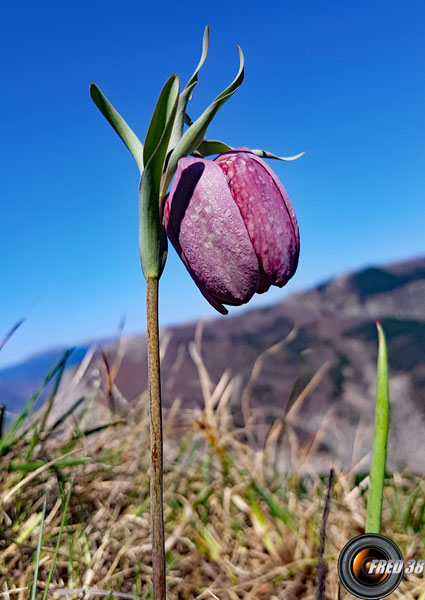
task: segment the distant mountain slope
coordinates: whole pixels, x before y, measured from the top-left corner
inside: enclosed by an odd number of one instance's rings
[[[325,468],[336,460],[344,467],[361,458],[370,447],[371,427],[373,420],[377,342],[375,320],[380,319],[387,334],[391,375],[391,397],[392,411],[389,466],[425,471],[425,452],[421,452],[425,420],[425,258],[385,267],[372,267],[336,278],[309,291],[291,296],[283,302],[267,308],[246,311],[239,315],[205,322],[202,334],[201,354],[212,382],[216,384],[226,368],[236,377],[230,401],[238,424],[243,422],[240,401],[241,392],[247,384],[254,364],[260,354],[275,344],[274,351],[265,354],[257,379],[251,382],[248,394],[250,409],[259,412],[265,425],[282,416],[290,398],[294,398],[319,369],[326,370],[319,383],[302,404],[292,424],[300,443],[313,443],[315,449],[307,461],[316,468]],[[162,366],[164,406],[170,406],[177,396],[185,407],[202,406],[202,396],[198,373],[189,349],[195,335],[196,322],[162,331],[162,341],[167,347]],[[129,338],[115,383],[122,396],[131,400],[146,388],[147,373],[145,336]],[[0,393],[8,406],[28,397],[29,380],[35,386],[39,379],[29,377],[30,368],[24,364],[5,374],[0,370]],[[81,375],[78,392],[87,391],[100,367],[99,357],[94,355],[85,373]],[[109,362],[113,362],[117,348],[112,344],[106,350]],[[75,397],[76,391],[63,397],[64,407]],[[106,403],[115,403],[110,395]],[[316,435],[322,427],[321,437]]]

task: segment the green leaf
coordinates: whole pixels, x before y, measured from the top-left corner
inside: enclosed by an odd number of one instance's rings
[[[192,93],[193,89],[197,84],[196,80],[188,87],[186,87],[180,95],[178,103],[174,125],[167,152],[171,152],[179,142],[183,134],[183,130],[185,117],[185,111],[188,100]]]
[[[177,110],[176,117],[169,145],[168,151],[170,151],[177,145],[183,134],[183,130],[185,119],[185,112],[188,101],[191,99],[193,90],[198,82],[198,73],[205,61],[207,56],[209,44],[209,26],[207,25],[204,31],[203,38],[201,58],[193,74],[180,95]]]
[[[175,94],[176,88],[178,93],[178,79],[176,83],[176,75],[172,75],[166,82],[162,89],[155,107],[153,115],[148,129],[144,145],[143,156],[144,165],[146,165],[158,146],[171,113],[174,109],[175,99]]]
[[[386,342],[383,330],[379,322],[377,322],[377,326],[379,342],[377,369],[377,383],[374,440],[371,465],[370,470],[370,479],[367,506],[367,511],[365,533],[381,533],[382,502],[386,461],[386,456],[389,422],[389,397],[388,374],[388,364]]]
[[[200,60],[193,74],[186,85],[185,89],[189,87],[194,83],[198,83],[198,73],[205,61],[208,53],[209,43],[209,26],[207,25],[204,30],[202,46],[202,52]]]
[[[164,228],[161,222],[160,207],[160,193],[161,181],[166,154],[175,119],[179,95],[179,81],[177,75],[173,75],[164,86],[166,93],[161,93],[158,103],[162,103],[166,110],[156,107],[155,112],[159,115],[168,114],[167,120],[164,125],[160,138],[146,165],[141,178],[139,188],[139,246],[142,268],[145,278],[159,278],[165,264],[167,245],[167,239]],[[149,141],[150,147],[154,144]]]
[[[204,156],[208,156],[216,154],[221,154],[228,151],[232,150],[233,148],[223,142],[216,140],[203,140],[196,150],[198,152]]]
[[[197,148],[196,151],[197,152],[204,156],[210,156],[215,154],[219,154],[233,150],[234,148],[225,143],[218,140],[203,140]],[[250,151],[258,156],[262,158],[266,158],[275,159],[283,161],[292,161],[297,159],[305,154],[304,152],[298,154],[290,157],[280,157],[267,151],[258,149],[251,149]]]
[[[258,149],[252,149],[251,152],[262,158],[266,158],[275,159],[283,161],[291,161],[295,160],[299,158],[305,154],[305,152],[302,152],[296,155],[288,157],[281,157],[273,154],[267,151],[262,150]]]
[[[143,147],[140,141],[125,121],[94,83],[90,84],[90,94],[94,102],[99,109],[123,141],[133,156],[138,166],[141,174],[143,171]]]
[[[178,161],[182,158],[189,155],[200,145],[204,138],[209,124],[219,109],[233,94],[240,86],[244,77],[244,60],[242,51],[238,45],[240,64],[238,73],[236,77],[233,81],[213,102],[192,125],[188,128],[179,142],[172,152],[168,164],[161,192],[161,197],[164,197],[169,184],[176,170]]]

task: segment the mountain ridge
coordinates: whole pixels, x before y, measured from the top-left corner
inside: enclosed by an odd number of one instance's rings
[[[389,459],[390,468],[425,470],[425,458],[417,450],[423,446],[422,431],[425,425],[425,403],[421,400],[425,392],[425,282],[425,257],[381,267],[372,266],[331,279],[310,290],[293,294],[271,306],[247,310],[238,315],[202,322],[202,341],[198,347],[212,385],[216,384],[227,369],[235,380],[229,400],[237,425],[244,422],[240,400],[244,389],[252,411],[262,416],[264,436],[272,421],[282,418],[297,390],[301,390],[318,372],[323,373],[319,383],[303,402],[292,424],[300,443],[311,443],[327,418],[332,421],[310,461],[314,468],[325,468],[336,460],[345,467],[353,461],[353,445],[358,427],[365,427],[368,432],[359,448],[367,454],[373,422],[377,350],[376,321],[380,319],[387,337],[389,355],[392,418]],[[126,347],[121,356],[116,342],[105,346],[105,354],[110,365],[120,358],[120,366],[114,382],[115,397],[111,393],[105,395],[105,374],[99,354],[94,352],[79,382],[80,387],[63,400],[63,406],[69,405],[76,394],[88,394],[95,379],[102,393],[104,410],[116,409],[140,395],[147,385],[146,336],[140,335],[122,340]],[[161,365],[164,408],[170,407],[177,397],[184,409],[195,409],[203,406],[202,388],[194,359],[193,339],[200,336],[200,323],[193,322],[161,329],[162,346],[166,349]],[[253,368],[262,355],[260,372],[254,381],[250,380]],[[68,370],[68,381],[72,380],[81,363]],[[0,392],[4,396],[7,389],[0,370]]]

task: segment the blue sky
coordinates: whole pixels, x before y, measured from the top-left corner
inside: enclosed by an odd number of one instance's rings
[[[262,4],[248,0],[219,3],[203,2],[140,2],[75,1],[70,3],[24,1],[4,5],[0,27],[0,49],[3,62],[0,203],[0,249],[1,263],[0,338],[20,316],[28,319],[1,353],[0,366],[12,363],[38,350],[115,334],[122,315],[127,314],[126,332],[131,334],[145,329],[144,286],[138,255],[138,172],[133,159],[90,100],[89,83],[95,81],[140,136],[144,136],[159,91],[167,77],[176,71],[185,83],[199,59],[203,27],[211,24],[211,50],[188,110],[196,117],[233,78],[238,66],[236,43],[242,47],[247,64],[244,84],[217,115],[209,130],[209,137],[221,139],[234,146],[260,147],[285,156],[305,151],[307,155],[294,163],[270,163],[286,187],[297,213],[302,238],[299,271],[287,286],[257,297],[247,307],[265,305],[343,272],[370,264],[383,264],[424,254],[425,64],[425,4],[421,1],[272,1]],[[217,314],[202,297],[171,248],[161,285],[160,324],[167,325]]]

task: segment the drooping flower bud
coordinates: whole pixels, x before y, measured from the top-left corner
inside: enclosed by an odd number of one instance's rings
[[[287,194],[276,175],[264,161],[246,148],[238,148],[218,156],[214,161],[198,158],[184,158],[179,161],[176,174],[164,208],[164,221],[168,236],[203,295],[222,314],[228,313],[223,304],[241,305],[249,301],[254,293],[264,293],[272,284],[282,288],[294,274],[298,263],[299,249],[299,231],[294,211]]]

